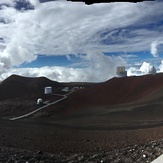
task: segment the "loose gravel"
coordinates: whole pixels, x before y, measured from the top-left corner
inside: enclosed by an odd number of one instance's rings
[[[163,139],[160,140],[156,141],[151,141],[150,143],[143,145],[136,145],[125,148],[119,149],[115,149],[111,151],[107,152],[101,150],[100,152],[96,153],[88,153],[84,154],[80,153],[63,153],[55,154],[45,153],[41,151],[33,151],[35,152],[23,150],[10,148],[2,147],[0,149],[0,163],[134,163],[149,163],[158,157],[162,154],[163,154]]]

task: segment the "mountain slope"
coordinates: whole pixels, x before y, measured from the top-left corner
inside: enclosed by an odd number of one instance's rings
[[[73,93],[68,97],[67,101],[67,105],[71,106],[75,108],[88,107],[93,107],[104,106],[120,104],[138,101],[139,100],[148,99],[148,97],[152,98],[152,96],[151,95],[155,93],[154,97],[155,96],[158,96],[158,98],[162,98],[163,96],[163,92],[160,91],[163,89],[163,75],[161,72],[160,74],[152,75],[137,76],[131,77],[117,78],[113,78],[103,83],[100,83],[93,87],[86,89],[79,90]]]
[[[59,87],[63,86],[59,83],[54,81],[52,81],[44,77],[34,78],[24,77],[16,75],[12,75],[6,79],[5,80],[1,82],[0,87],[0,100],[11,99],[11,98],[20,97],[28,97],[33,96],[42,95],[44,91],[44,87],[48,86],[52,86],[55,90],[56,88],[55,92]]]

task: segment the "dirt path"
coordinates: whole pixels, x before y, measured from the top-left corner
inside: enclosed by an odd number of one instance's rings
[[[55,95],[62,97],[62,98],[53,102],[49,103],[48,103],[45,105],[41,107],[40,107],[33,111],[23,115],[16,117],[15,117],[8,119],[13,121],[14,120],[18,120],[23,118],[27,118],[28,116],[32,115],[41,110],[53,105],[58,103],[64,100],[68,97],[67,95],[71,94],[73,91],[70,92],[64,95],[56,94],[52,94]]]

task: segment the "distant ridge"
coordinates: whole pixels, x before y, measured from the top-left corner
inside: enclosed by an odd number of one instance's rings
[[[105,82],[99,83],[92,83],[88,83],[85,85],[89,84],[89,88],[80,89],[70,94],[67,100],[65,100],[67,106],[71,106],[75,108],[89,107],[100,106],[104,106],[120,104],[132,102],[145,99],[146,98],[147,100],[149,95],[151,99],[152,98],[157,96],[158,98],[163,99],[163,73],[152,75],[137,76],[118,78],[113,78]],[[68,86],[73,87],[73,83],[61,83],[54,81],[50,80],[45,77],[25,77],[16,75],[12,75],[0,83],[0,100],[9,99],[19,97],[26,97],[37,96],[42,95],[44,91],[44,87],[48,86],[52,86],[55,90],[55,92],[62,89],[63,87]],[[81,86],[83,84],[79,82]]]
[[[42,95],[43,93],[43,88],[47,86],[51,86],[57,88],[62,86],[60,83],[50,80],[45,77],[34,77],[36,78],[30,77],[26,77],[15,75],[11,75],[11,76],[1,82],[0,87],[0,100],[11,99],[11,98],[22,97],[29,97],[33,96]]]
[[[159,98],[163,100],[163,73],[158,73],[160,74],[151,75],[137,76],[118,78],[113,78],[105,82],[97,84],[93,87],[86,89],[78,90],[72,94],[71,94],[67,100],[67,104],[65,105],[72,106],[75,108],[86,108],[104,106],[108,106],[112,105],[128,103],[137,101],[145,99],[151,98]]]

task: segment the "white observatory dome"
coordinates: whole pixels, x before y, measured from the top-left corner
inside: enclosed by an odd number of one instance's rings
[[[37,103],[38,105],[43,103],[43,102],[42,98],[38,98]]]
[[[140,68],[140,71],[144,74],[156,74],[156,68],[152,65],[150,63],[144,62],[143,63]]]
[[[156,74],[156,68],[154,66],[150,66],[149,71],[148,69],[148,74]]]

